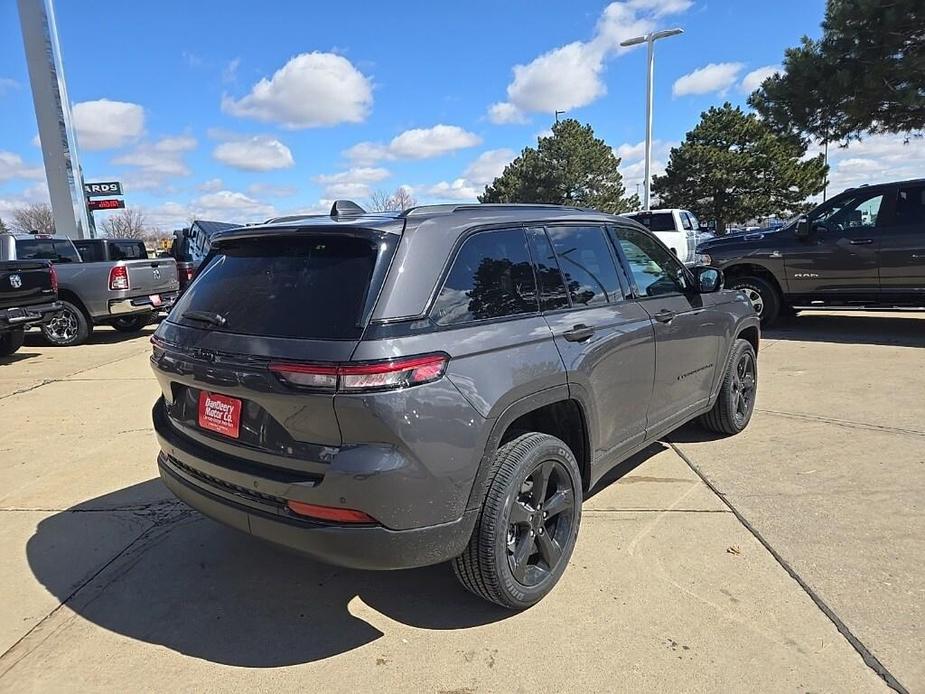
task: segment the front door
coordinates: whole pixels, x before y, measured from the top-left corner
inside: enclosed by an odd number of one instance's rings
[[[692,290],[690,275],[670,252],[648,234],[637,229],[620,226],[613,229],[614,238],[625,259],[639,304],[653,319],[656,342],[656,372],[652,397],[647,419],[649,436],[659,435],[667,429],[690,418],[692,413],[705,405],[708,401],[719,359],[720,336],[728,331],[729,316],[703,302],[700,294]]]
[[[883,191],[866,191],[862,189],[843,194],[815,209],[809,216],[810,235],[798,242],[785,258],[785,266],[791,293],[808,299],[817,298],[822,300],[875,301],[879,290],[878,257],[880,228],[882,223],[880,212],[884,198]]]
[[[613,250],[601,226],[551,226],[545,229],[530,229],[530,235],[543,311],[567,371],[570,390],[584,404],[592,441],[592,460],[607,462],[645,440],[646,412],[651,395],[655,369],[655,351],[652,321],[638,303],[627,297],[620,279]]]
[[[886,225],[880,231],[880,268],[881,300],[921,305],[920,301],[925,300],[925,184],[902,185],[894,192],[892,216],[885,220]]]

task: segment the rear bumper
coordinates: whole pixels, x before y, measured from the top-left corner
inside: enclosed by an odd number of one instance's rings
[[[326,563],[352,568],[381,570],[410,568],[440,563],[459,555],[464,550],[474,527],[476,511],[468,512],[460,519],[444,524],[406,530],[393,530],[374,525],[353,526],[308,520],[290,513],[281,500],[211,478],[161,451],[158,457],[160,476],[172,493],[187,504],[210,518],[264,540],[293,549]]]
[[[144,295],[130,298],[110,300],[108,307],[110,316],[120,316],[146,313],[154,311],[168,310],[175,302],[178,296],[178,291],[172,291],[158,294]],[[160,303],[157,305],[152,297],[159,297]]]
[[[6,330],[37,325],[45,323],[61,310],[61,302],[55,301],[49,303],[19,307],[11,307],[0,309],[0,330]]]

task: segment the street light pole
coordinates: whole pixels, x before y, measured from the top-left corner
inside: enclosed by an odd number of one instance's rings
[[[645,156],[645,171],[643,209],[647,211],[650,209],[651,158],[653,111],[654,48],[654,42],[659,39],[665,38],[683,33],[683,28],[675,28],[667,30],[653,32],[623,41],[620,45],[626,47],[647,43],[647,78]]]

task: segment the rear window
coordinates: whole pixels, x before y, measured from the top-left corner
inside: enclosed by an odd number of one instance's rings
[[[675,231],[675,225],[673,215],[669,212],[664,213],[645,213],[629,215],[630,218],[642,224],[652,231]]]
[[[75,262],[80,262],[81,258],[78,254],[73,244],[69,240],[51,239],[24,239],[16,241],[17,255],[18,259],[43,259],[58,263]]]
[[[240,334],[309,339],[358,339],[362,333],[366,300],[377,258],[378,239],[313,235],[301,238],[245,240],[223,244],[171,312],[170,321],[197,328],[210,327],[200,322],[183,317],[189,311],[202,311],[221,316],[226,324],[211,329]]]
[[[101,262],[105,260],[104,248],[103,244],[91,241],[76,241],[75,244],[83,261],[88,263],[93,262]]]
[[[111,260],[130,260],[145,259],[148,257],[146,249],[143,242],[139,241],[109,241]]]

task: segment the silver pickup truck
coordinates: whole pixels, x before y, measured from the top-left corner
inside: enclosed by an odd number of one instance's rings
[[[141,241],[126,241],[136,245],[136,249],[124,248],[117,260],[108,259],[85,262],[70,239],[49,235],[0,233],[0,260],[42,259],[52,261],[57,271],[62,312],[40,327],[45,338],[51,344],[64,346],[80,344],[88,339],[95,325],[108,324],[123,332],[137,332],[150,322],[158,312],[169,308],[176,299],[179,288],[176,263],[172,258],[148,258]]]

